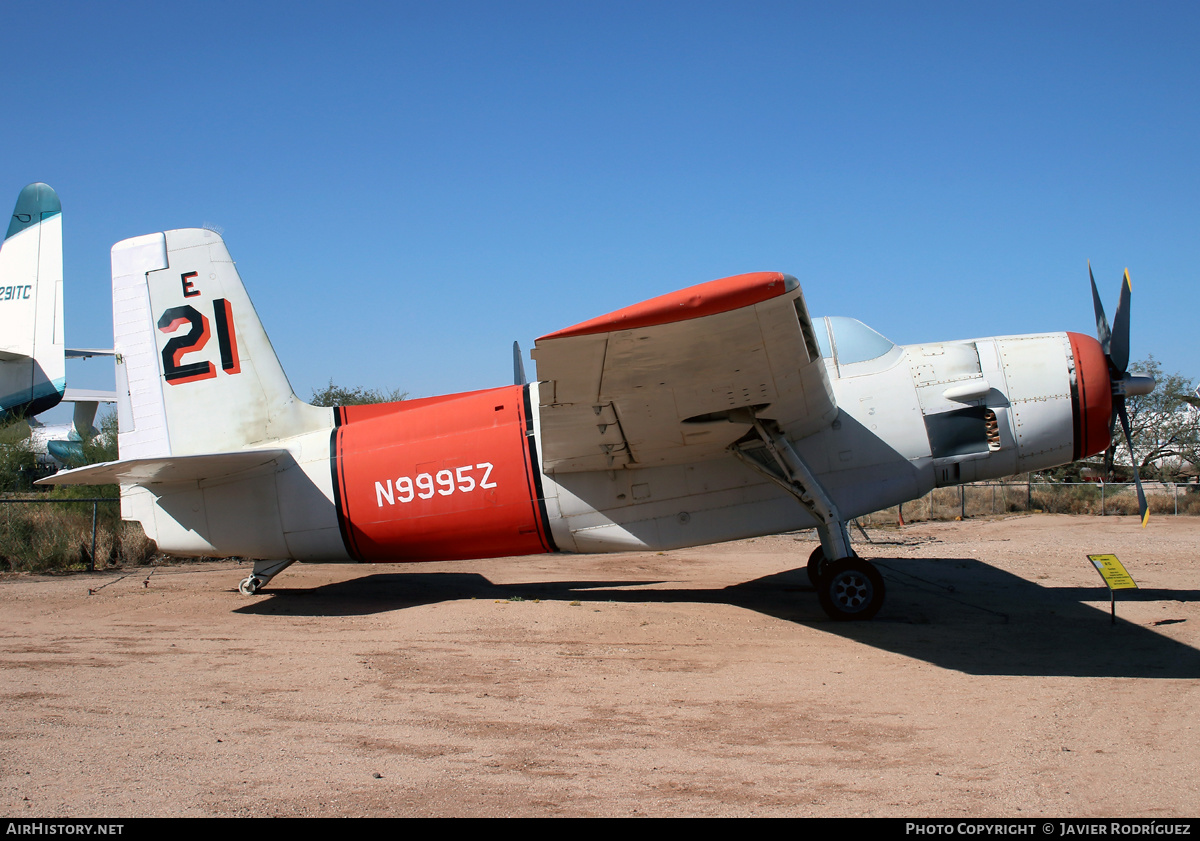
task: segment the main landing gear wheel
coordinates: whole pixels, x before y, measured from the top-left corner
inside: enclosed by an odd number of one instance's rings
[[[837,621],[866,620],[872,618],[883,605],[885,594],[885,586],[882,577],[873,565],[859,558],[845,558],[823,566],[821,573],[821,581],[817,588],[820,604],[830,618]]]
[[[826,575],[830,564],[825,558],[823,546],[818,545],[810,555],[806,570],[811,584],[815,587],[819,588],[822,580]],[[857,554],[853,554],[852,557],[857,559]]]
[[[249,596],[257,594],[263,585],[262,581],[254,575],[249,575],[239,583],[239,592],[243,595]]]
[[[822,575],[827,563],[822,545],[818,544],[810,555],[807,564],[807,574],[811,584],[815,587],[819,587]]]

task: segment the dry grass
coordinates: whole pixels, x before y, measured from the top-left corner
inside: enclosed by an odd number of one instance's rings
[[[11,571],[65,571],[86,569],[92,549],[92,504],[82,502],[58,503],[44,501],[35,503],[8,503],[0,506],[0,564]],[[100,503],[97,508],[95,546],[96,567],[147,563],[155,552],[154,544],[146,537],[139,524],[119,521],[118,506],[115,500]]]
[[[878,526],[896,524],[901,512],[906,523],[934,520],[948,520],[1011,513],[1050,513],[1104,515],[1136,514],[1139,508],[1133,485],[1100,485],[1092,483],[1058,484],[1036,483],[1030,485],[1014,484],[980,484],[936,489],[920,499],[860,518],[864,525]],[[1148,485],[1145,490],[1150,511],[1155,515],[1200,515],[1200,490],[1194,485]]]

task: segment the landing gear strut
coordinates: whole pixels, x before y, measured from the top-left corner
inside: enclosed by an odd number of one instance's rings
[[[850,546],[847,520],[842,517],[832,496],[792,445],[776,422],[758,418],[752,409],[745,409],[740,420],[752,422],[757,439],[744,438],[731,446],[731,452],[746,464],[771,479],[795,497],[817,523],[817,530],[821,543],[809,557],[806,573],[817,590],[821,606],[832,619],[839,621],[872,618],[882,606],[885,594],[884,581],[875,567],[858,557]],[[768,455],[762,458],[763,448]]]
[[[253,572],[240,582],[238,590],[242,595],[249,596],[257,594],[273,577],[291,565],[295,561],[289,560],[256,561]]]

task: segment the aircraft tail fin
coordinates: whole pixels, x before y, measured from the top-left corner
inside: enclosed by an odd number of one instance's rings
[[[53,407],[61,400],[65,384],[63,313],[62,211],[58,196],[50,186],[40,182],[27,185],[19,194],[0,252],[0,416],[34,416]]]
[[[296,398],[220,234],[207,229],[182,229],[132,238],[117,243],[112,250],[114,336],[117,362],[118,417],[122,460],[228,452],[258,445],[332,425],[331,410],[314,407]]]

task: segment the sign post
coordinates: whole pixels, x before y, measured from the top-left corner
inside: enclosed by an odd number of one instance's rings
[[[1137,585],[1115,555],[1107,554],[1096,554],[1087,556],[1108,587],[1110,594],[1111,622],[1115,625],[1115,590],[1122,589],[1137,589]]]

